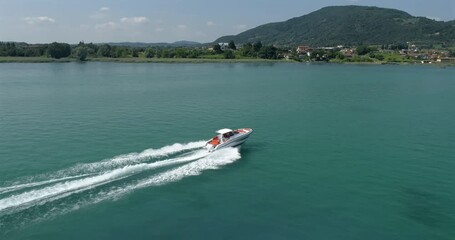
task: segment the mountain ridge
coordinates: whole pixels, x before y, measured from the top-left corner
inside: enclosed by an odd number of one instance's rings
[[[224,36],[219,38],[214,42],[228,42],[231,40],[241,44],[260,41],[265,44],[272,44],[278,46],[295,46],[303,44],[314,46],[353,45],[369,44],[373,45],[378,44],[389,44],[410,42],[425,43],[444,43],[455,44],[455,20],[449,21],[438,21],[422,17],[416,17],[402,10],[376,7],[348,5],[350,6],[329,6],[299,17],[295,17],[281,22],[276,22],[264,24],[236,35]]]

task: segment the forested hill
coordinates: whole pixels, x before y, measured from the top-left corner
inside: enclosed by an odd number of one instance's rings
[[[425,43],[431,44],[438,43],[455,44],[455,21],[445,22],[432,20],[424,17],[415,17],[405,12],[398,10],[374,7],[354,6],[333,6],[324,8],[303,16],[294,18],[281,22],[265,24],[246,31],[234,36],[225,36],[218,39],[214,42],[229,42],[231,39],[237,43],[242,43],[262,41],[265,44],[273,44],[279,46],[294,46],[303,44],[307,45],[316,46],[350,45],[371,44],[388,44],[408,42]]]

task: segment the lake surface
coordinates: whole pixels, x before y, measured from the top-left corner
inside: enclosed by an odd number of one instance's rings
[[[0,64],[0,239],[367,239],[455,239],[455,69],[420,66],[384,66],[284,64],[134,64],[118,63],[16,64]],[[209,155],[200,148],[219,128],[235,128],[251,127],[255,131],[241,149],[226,149]]]

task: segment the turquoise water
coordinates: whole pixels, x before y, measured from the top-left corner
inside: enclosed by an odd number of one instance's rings
[[[68,63],[64,64],[0,64],[0,239],[7,239],[270,239],[453,239],[455,235],[455,106],[455,69],[419,66],[385,66],[274,64],[168,64]],[[215,129],[249,127],[256,130],[241,150],[227,149],[208,155],[200,149],[201,141],[213,137]]]

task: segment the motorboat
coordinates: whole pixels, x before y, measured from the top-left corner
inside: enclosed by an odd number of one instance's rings
[[[253,131],[251,128],[245,128],[234,130],[229,129],[225,128],[226,129],[221,129],[215,132],[218,134],[207,142],[205,146],[208,151],[211,152],[215,151],[222,148],[231,147],[235,147],[240,145],[244,143]]]

